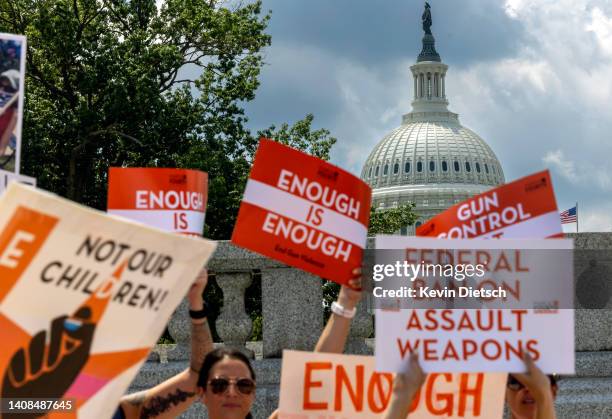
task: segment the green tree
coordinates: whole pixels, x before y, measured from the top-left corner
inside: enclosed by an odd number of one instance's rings
[[[307,152],[307,153],[325,160],[329,160],[331,148],[337,140],[333,137],[329,137],[330,133],[327,129],[321,129],[313,131],[311,126],[314,118],[313,114],[308,114],[303,120],[296,122],[291,128],[284,122],[278,129],[273,125],[267,129],[258,132],[258,137],[264,137],[273,139],[281,143],[300,150]]]
[[[261,2],[233,4],[219,0],[165,0],[158,10],[155,0],[0,0],[0,31],[28,35],[26,93],[23,140],[23,172],[36,177],[40,186],[95,208],[104,209],[106,205],[107,172],[108,166],[181,167],[204,169],[210,177],[207,223],[211,227],[207,234],[213,238],[229,238],[257,140],[248,130],[242,104],[254,98],[262,63],[262,49],[270,44],[271,38],[265,32],[270,16],[261,12]],[[334,141],[325,130],[310,132],[311,115],[290,128],[286,125],[266,130],[266,134],[283,136],[294,145],[327,156]]]
[[[393,208],[381,209],[371,208],[370,215],[370,222],[368,231],[368,235],[370,236],[378,234],[393,234],[399,231],[402,227],[411,226],[416,222],[418,215],[414,211],[415,203],[406,203]]]
[[[210,144],[202,143],[195,144],[181,160],[181,165],[185,167],[198,168],[209,173],[209,201],[207,209],[207,222],[205,228],[205,236],[221,239],[228,239],[231,235],[256,148],[258,138],[266,137],[306,152],[328,161],[331,148],[337,140],[330,136],[330,132],[324,129],[312,130],[313,115],[309,114],[302,120],[298,121],[290,127],[285,122],[278,129],[273,125],[266,129],[258,132],[256,137],[250,138],[245,142],[248,146],[239,158],[228,158],[221,149],[216,154],[211,153]]]

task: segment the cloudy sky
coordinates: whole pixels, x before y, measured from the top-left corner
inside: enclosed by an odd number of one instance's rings
[[[489,143],[502,163],[508,181],[546,168],[551,169],[560,211],[579,202],[580,231],[612,231],[612,0],[430,0],[437,51],[448,66],[447,90],[451,111],[459,113],[461,123],[476,132]],[[338,140],[332,155],[332,162],[357,174],[370,151],[384,135],[400,124],[401,115],[411,110],[412,78],[409,68],[420,51],[422,0],[264,0],[264,9],[273,11],[268,33],[272,34],[272,46],[266,50],[266,62],[256,100],[246,106],[251,128],[258,129],[284,122],[292,123],[310,113],[315,114],[315,128],[328,128]]]

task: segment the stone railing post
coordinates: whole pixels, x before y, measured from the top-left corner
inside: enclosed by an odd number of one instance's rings
[[[612,334],[608,331],[612,330],[612,297],[610,293],[612,281],[612,241],[609,234],[601,233],[579,233],[566,235],[575,240],[574,261],[574,271],[576,291],[575,332],[576,351],[581,352],[608,350],[612,349]]]
[[[373,322],[373,316],[368,311],[368,302],[364,296],[358,306],[356,314],[351,324],[348,341],[346,347],[346,353],[364,355],[371,355],[373,351],[366,343],[366,339],[370,337],[374,331]],[[364,290],[364,294],[368,293]]]
[[[262,269],[262,301],[263,323],[263,357],[268,358],[281,357],[283,349],[288,349],[312,351],[322,330],[323,325],[322,292],[321,279],[300,270],[288,268],[274,268],[270,269]]]
[[[245,291],[252,282],[252,277],[250,272],[235,272],[233,273],[225,272],[216,274],[217,283],[223,292],[223,306],[221,313],[216,322],[216,328],[218,333],[225,345],[240,349],[251,357],[253,357],[252,351],[246,349],[245,344],[251,333],[252,327],[252,322],[245,310]]]
[[[191,339],[190,335],[191,329],[191,323],[188,312],[188,302],[186,298],[184,298],[175,310],[168,323],[168,330],[172,337],[176,343],[176,347],[172,350],[168,352],[168,360],[175,361],[189,360],[190,352]]]

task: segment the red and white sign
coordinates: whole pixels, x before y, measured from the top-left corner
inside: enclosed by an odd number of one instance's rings
[[[363,356],[291,351],[285,350],[283,356],[279,410],[281,419],[372,419],[382,417],[387,409],[391,396],[393,375],[388,373],[377,373],[374,368],[374,358],[370,356]],[[429,374],[426,381],[413,400],[409,417],[413,419],[440,418],[452,419],[465,418],[483,418],[489,419],[502,418],[507,374],[454,374]]]
[[[541,238],[562,237],[563,233],[552,184],[550,176],[548,171],[542,171],[475,196],[455,205],[422,225],[416,231],[417,236],[427,236],[456,239],[481,237],[486,238]]]
[[[168,231],[201,236],[203,231],[207,198],[207,173],[194,170],[167,168],[117,168],[113,167],[109,169],[108,213],[120,216]]]
[[[164,329],[169,318],[185,295],[191,283],[213,253],[217,243],[213,241],[167,233],[141,224],[112,217],[50,194],[13,182],[0,198],[0,340],[0,396],[4,400],[43,398],[72,400],[71,414],[50,413],[44,417],[109,418],[112,414]]]
[[[344,284],[351,278],[351,271],[361,263],[367,236],[371,201],[371,190],[367,184],[349,173],[324,161],[268,139],[262,139],[259,144],[232,237],[233,243],[317,275]]]
[[[399,371],[404,357],[413,350],[419,350],[425,371],[502,371],[517,372],[526,370],[519,353],[527,350],[534,358],[538,366],[546,373],[574,374],[574,310],[540,310],[512,311],[503,310],[423,310],[377,311],[376,318],[377,335],[376,346],[377,368],[384,371]],[[543,171],[473,197],[448,209],[417,229],[417,235],[444,238],[557,238],[563,235],[549,172]],[[402,249],[413,248],[415,243],[397,238],[381,238],[376,247]],[[430,242],[421,246],[424,250],[434,245]],[[483,323],[483,318],[492,320],[487,324]],[[516,244],[509,244],[509,249],[516,248]]]

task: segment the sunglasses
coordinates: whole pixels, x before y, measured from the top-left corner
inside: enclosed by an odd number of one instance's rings
[[[231,380],[224,378],[215,378],[208,381],[208,385],[209,385],[213,394],[221,394],[227,391],[230,385],[233,384],[235,385],[239,392],[245,395],[249,395],[253,393],[256,389],[256,385],[254,381],[248,378],[243,378],[236,380]]]
[[[507,388],[513,391],[518,391],[523,388],[525,387],[520,381],[516,379],[513,375],[509,374],[508,377],[507,384]],[[550,381],[551,386],[555,385],[557,381],[556,377],[553,375],[547,375]]]

